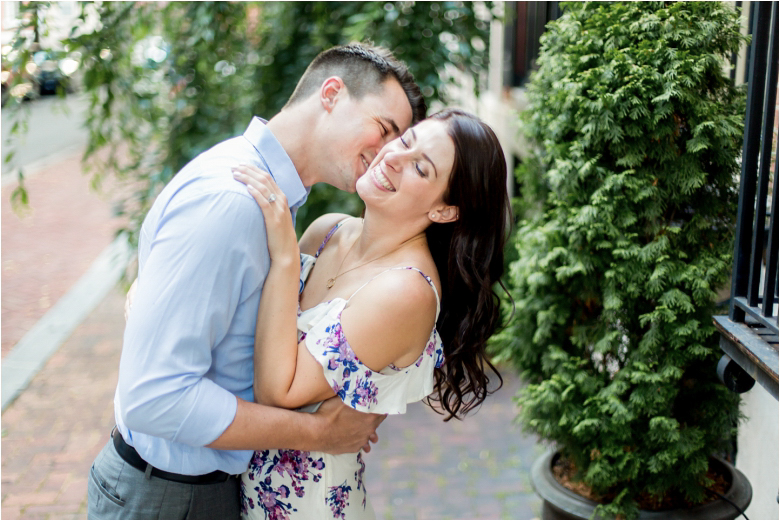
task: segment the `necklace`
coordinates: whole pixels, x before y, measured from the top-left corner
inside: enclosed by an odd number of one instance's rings
[[[340,273],[340,271],[346,258],[351,252],[360,237],[356,238],[345,256],[340,263],[337,275],[328,279],[326,285],[327,289],[332,288],[337,278],[343,275],[377,260],[381,259],[397,251],[408,243],[425,236],[426,235],[422,234],[405,241],[396,248],[382,255]]]

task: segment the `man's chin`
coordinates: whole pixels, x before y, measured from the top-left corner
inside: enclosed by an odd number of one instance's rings
[[[342,188],[342,190],[348,193],[355,193],[357,190],[357,182],[360,177],[359,177],[352,180],[351,183],[347,184],[346,186]]]
[[[352,185],[329,183],[325,183],[341,191],[348,193],[355,193],[356,191],[356,185]]]

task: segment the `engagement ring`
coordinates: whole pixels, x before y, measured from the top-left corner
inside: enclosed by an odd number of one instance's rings
[[[276,198],[275,194],[271,194],[267,199],[269,203],[273,203],[276,199]]]

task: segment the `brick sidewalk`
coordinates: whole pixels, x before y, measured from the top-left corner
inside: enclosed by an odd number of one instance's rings
[[[406,415],[388,418],[379,428],[380,441],[366,457],[366,484],[378,519],[538,519],[541,513],[541,501],[534,493],[530,483],[530,471],[533,461],[542,451],[535,437],[522,434],[518,426],[512,424],[517,409],[511,399],[521,385],[511,371],[503,371],[504,387],[484,402],[480,410],[461,421],[453,420],[444,424],[443,418],[421,403],[409,406]]]
[[[1,518],[6,519],[77,519],[86,517],[86,483],[89,466],[106,441],[113,422],[113,395],[116,383],[122,333],[124,326],[123,308],[124,296],[118,289],[111,292],[60,348],[22,394],[2,415],[2,503]]]
[[[123,311],[124,295],[118,289],[111,292],[63,345],[17,400],[2,414],[2,519],[77,519],[86,517],[86,480],[91,463],[106,441],[113,422],[113,399],[124,324]],[[441,418],[420,404],[411,406],[407,415],[388,419],[380,429],[380,442],[367,457],[366,483],[378,517],[390,519],[422,518],[445,519],[526,519],[539,516],[540,502],[532,492],[528,479],[531,464],[537,452],[533,438],[521,435],[511,422],[516,412],[510,398],[520,384],[508,373],[505,388],[487,401],[479,412],[463,421],[444,423]]]
[[[89,187],[90,178],[82,173],[81,153],[77,152],[43,167],[25,180],[30,197],[30,206],[21,216],[14,213],[9,199],[17,183],[3,187],[1,208],[2,228],[2,354],[3,358],[23,336],[70,288],[86,271],[101,251],[110,244],[121,221],[112,216],[111,203],[108,196],[98,194]]]

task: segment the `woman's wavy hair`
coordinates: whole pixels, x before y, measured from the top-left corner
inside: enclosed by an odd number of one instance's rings
[[[428,244],[438,270],[443,289],[441,311],[436,325],[444,346],[444,365],[435,371],[435,390],[426,402],[436,410],[436,402],[447,416],[445,421],[462,416],[482,403],[487,396],[502,386],[503,380],[486,353],[487,341],[500,325],[500,298],[494,289],[498,284],[509,297],[508,291],[500,279],[504,266],[504,250],[511,221],[511,208],[507,191],[507,165],[500,142],[490,127],[471,114],[455,109],[447,109],[429,117],[445,122],[456,149],[452,172],[444,198],[445,204],[458,206],[459,217],[455,222],[431,224],[426,231]],[[495,389],[489,390],[489,369],[498,377],[499,383]]]

